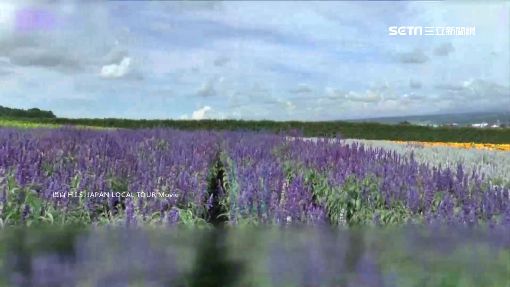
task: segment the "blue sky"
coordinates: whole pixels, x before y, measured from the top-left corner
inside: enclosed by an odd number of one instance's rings
[[[290,120],[325,120],[451,112],[506,110],[510,112],[510,2],[477,3],[473,2],[243,2],[109,1],[69,1],[47,4],[43,2],[1,1],[0,6],[0,105],[23,108],[36,107],[53,110],[58,116],[72,117],[170,118],[182,119],[223,118]],[[388,26],[464,26],[476,28],[476,36],[388,36]]]

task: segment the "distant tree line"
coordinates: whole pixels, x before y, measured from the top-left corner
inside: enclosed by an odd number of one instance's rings
[[[41,110],[41,109],[36,108],[26,109],[28,110],[22,109],[11,108],[0,106],[0,117],[15,118],[56,118],[52,111]]]
[[[382,140],[423,141],[436,142],[440,141],[447,142],[505,143],[510,143],[510,128],[492,129],[483,129],[467,127],[440,127],[418,126],[404,121],[396,125],[366,122],[331,121],[315,122],[287,121],[274,121],[264,120],[256,121],[234,120],[142,120],[112,118],[96,119],[89,119],[85,118],[79,119],[58,118],[50,111],[46,111],[35,108],[26,110],[7,108],[0,106],[0,117],[18,119],[25,122],[64,125],[75,125],[99,127],[136,129],[143,128],[170,128],[186,130],[220,130],[243,131],[260,131],[312,137],[335,137]]]
[[[101,127],[128,128],[132,129],[147,128],[172,128],[186,130],[221,130],[244,131],[259,131],[297,135],[308,137],[335,137],[382,140],[389,140],[443,142],[465,142],[488,143],[510,143],[510,129],[482,129],[467,127],[433,127],[404,124],[396,125],[367,122],[356,122],[338,121],[316,122],[284,121],[286,122],[264,120],[258,121],[230,120],[141,120],[106,118],[102,119],[78,119],[56,118],[54,119],[38,119],[37,123],[44,123],[66,125],[79,125]]]

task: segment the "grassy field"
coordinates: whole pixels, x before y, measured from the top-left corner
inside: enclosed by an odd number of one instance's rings
[[[58,124],[46,123],[39,123],[32,121],[23,120],[5,119],[0,119],[0,127],[17,128],[57,128],[62,126]]]
[[[120,119],[72,119],[62,118],[30,119],[6,119],[0,120],[0,125],[5,126],[37,127],[41,125],[49,127],[67,125],[94,127],[125,128],[143,128],[166,127],[185,130],[234,130],[284,132],[296,131],[306,137],[333,137],[339,135],[344,138],[352,138],[378,140],[390,140],[436,142],[483,143],[503,144],[510,143],[510,129],[490,129],[441,127],[437,128],[411,125],[395,125],[372,123],[358,123],[337,121],[325,122],[308,122],[290,121],[286,122],[264,121],[220,120],[142,120]]]
[[[60,128],[65,126],[68,124],[52,123],[48,123],[39,121],[29,120],[10,119],[6,118],[0,118],[0,127],[13,128],[25,129],[44,128]],[[73,127],[83,128],[98,129],[114,129],[109,127],[83,125],[79,124],[75,125],[73,123]]]

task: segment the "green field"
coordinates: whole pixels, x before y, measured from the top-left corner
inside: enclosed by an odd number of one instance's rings
[[[0,127],[19,128],[57,128],[62,126],[58,124],[44,123],[40,123],[33,121],[12,119],[0,118]]]
[[[0,127],[13,128],[21,129],[44,128],[58,128],[66,126],[66,124],[54,123],[49,123],[43,122],[39,120],[11,119],[5,118],[0,118]],[[76,124],[78,125],[72,124],[73,127],[87,128],[98,129],[107,129],[107,127],[95,126],[91,126]]]

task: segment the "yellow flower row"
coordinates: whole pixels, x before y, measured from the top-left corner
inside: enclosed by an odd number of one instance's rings
[[[510,151],[510,144],[501,144],[479,143],[469,143],[447,142],[429,142],[407,141],[392,141],[400,144],[407,144],[416,145],[422,147],[427,147],[442,146],[459,148],[470,149],[480,149],[493,150],[506,151]]]

